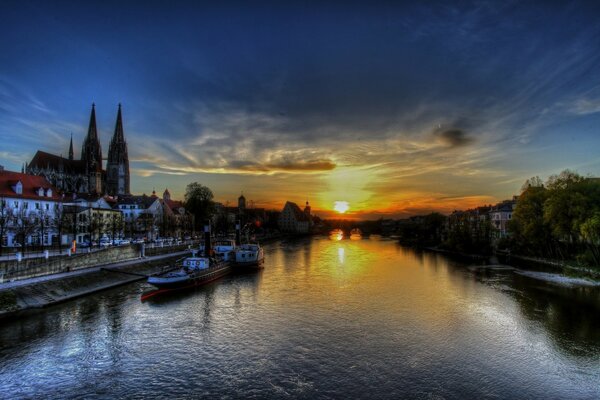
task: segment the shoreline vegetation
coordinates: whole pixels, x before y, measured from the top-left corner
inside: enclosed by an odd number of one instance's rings
[[[448,217],[437,213],[411,218],[398,226],[399,243],[403,245],[472,258],[496,257],[510,263],[525,263],[554,268],[568,275],[600,280],[600,178],[584,177],[567,169],[558,175],[551,176],[545,183],[538,177],[529,178],[524,184],[509,217],[506,232],[502,235],[493,225],[488,213],[479,213],[477,209],[454,213]],[[459,214],[461,218],[452,218]]]

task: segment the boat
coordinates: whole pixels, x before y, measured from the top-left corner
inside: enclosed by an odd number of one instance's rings
[[[236,247],[234,252],[235,256],[235,260],[233,264],[235,270],[242,270],[246,269],[250,270],[263,268],[264,260],[264,252],[260,245],[256,243],[249,243],[247,244],[243,244]]]
[[[215,241],[213,246],[213,250],[216,256],[221,259],[225,261],[234,261],[235,257],[234,253],[236,249],[236,241],[231,239],[219,239]]]
[[[192,256],[185,258],[177,270],[163,273],[158,275],[148,277],[147,282],[159,290],[145,295],[143,299],[162,292],[189,288],[202,285],[220,278],[231,272],[231,260],[226,260],[216,254],[211,248],[210,227],[208,223],[205,227],[205,240],[204,249],[210,249],[201,256],[197,256],[195,251],[192,252]]]
[[[233,264],[234,269],[238,271],[251,270],[255,270],[263,268],[264,260],[264,252],[258,243],[249,243],[241,244],[241,234],[242,230],[240,221],[236,221],[236,228],[235,245],[233,252],[234,257]]]

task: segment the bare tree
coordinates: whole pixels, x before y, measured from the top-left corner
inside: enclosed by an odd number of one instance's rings
[[[15,237],[20,238],[20,243],[23,249],[23,253],[25,254],[27,237],[31,235],[35,230],[35,222],[32,214],[28,213],[24,206],[14,211],[12,219],[12,224],[14,228],[15,233]]]
[[[11,221],[12,213],[7,202],[4,198],[0,198],[0,255],[2,254],[4,245],[4,237],[7,233]]]
[[[41,249],[44,250],[45,246],[45,238],[48,233],[48,230],[51,229],[51,218],[48,212],[43,208],[41,208],[34,213],[32,213],[32,217],[34,222],[34,232],[37,233],[40,239]]]
[[[122,232],[123,230],[124,224],[123,217],[121,213],[112,213],[111,217],[110,218],[110,226],[112,239],[114,242],[116,236]]]
[[[54,213],[51,219],[51,225],[56,229],[58,238],[58,242],[59,254],[62,253],[62,237],[66,230],[68,230],[71,225],[71,218],[72,214],[67,213],[63,205],[59,203],[56,203]]]

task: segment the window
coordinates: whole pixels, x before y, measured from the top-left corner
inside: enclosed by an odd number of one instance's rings
[[[40,209],[40,203],[35,203],[35,209],[38,210]]]
[[[45,210],[49,210],[49,204],[45,204]]]
[[[28,202],[24,202],[23,205],[23,207],[25,210],[28,209],[28,205],[29,203]]]
[[[14,201],[14,208],[17,209],[19,208],[19,205],[18,201]]]

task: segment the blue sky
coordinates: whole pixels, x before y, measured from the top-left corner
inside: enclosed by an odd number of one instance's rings
[[[117,105],[121,101],[132,170],[132,190],[138,193],[169,190],[181,197],[186,184],[195,180],[211,187],[219,201],[234,201],[241,190],[258,205],[279,208],[286,199],[302,202],[308,197],[317,209],[328,210],[335,200],[348,201],[356,217],[399,216],[493,202],[516,194],[525,178],[536,175],[544,177],[568,167],[584,174],[600,175],[600,7],[592,3],[461,2],[454,6],[446,2],[290,3],[256,3],[138,2],[2,2],[0,8],[0,164],[16,170],[38,150],[67,154],[69,135],[73,133],[77,157],[87,128],[91,103],[95,102],[104,155],[115,124]]]

